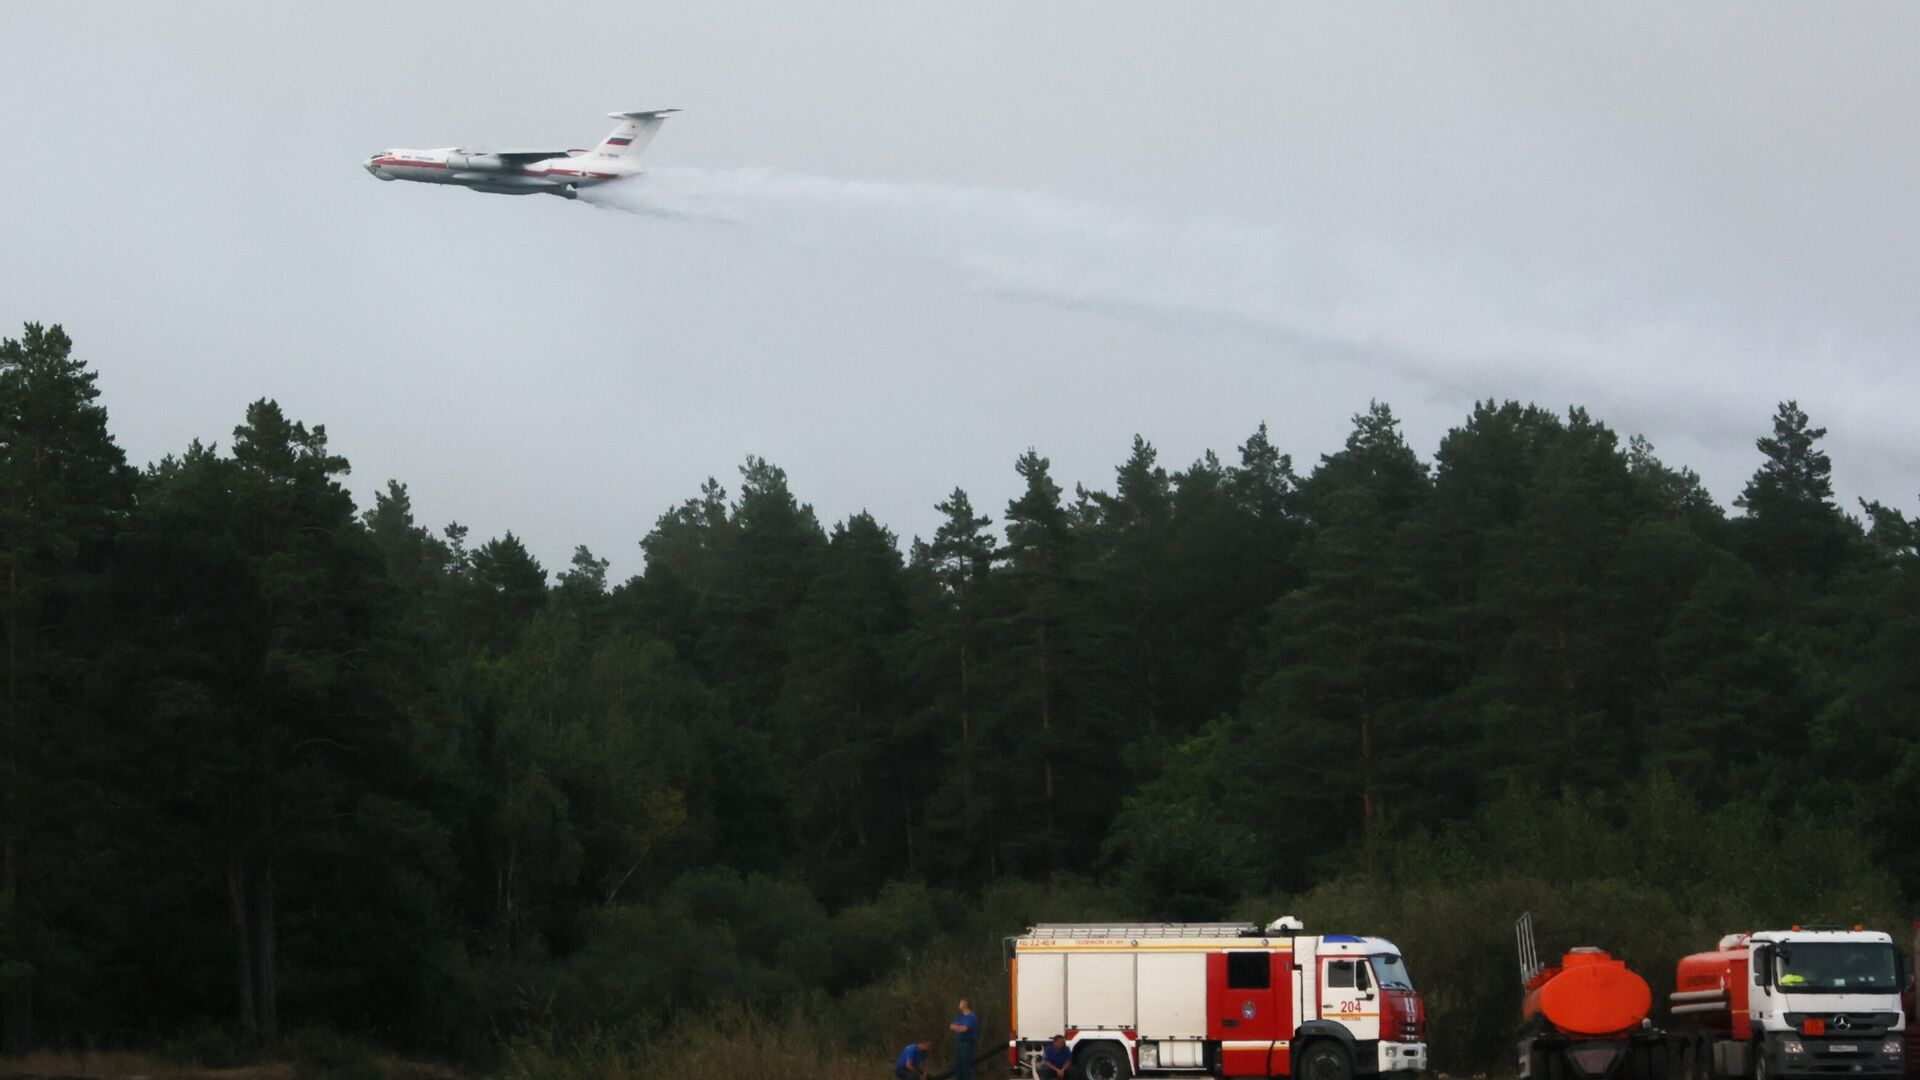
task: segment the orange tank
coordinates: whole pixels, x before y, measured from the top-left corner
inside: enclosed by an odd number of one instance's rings
[[[1547,967],[1528,982],[1522,1013],[1530,1020],[1538,1016],[1566,1035],[1590,1038],[1622,1034],[1638,1026],[1648,1015],[1653,999],[1648,984],[1619,960],[1598,949],[1578,949],[1565,954],[1560,965]]]
[[[1730,935],[1721,941],[1719,949],[1685,956],[1677,964],[1675,985],[1676,995],[1693,995],[1700,999],[1685,1009],[1707,1031],[1724,1034],[1743,1040],[1749,1037],[1748,1018],[1748,967],[1747,934]],[[1723,991],[1719,998],[1711,998],[1714,990]]]

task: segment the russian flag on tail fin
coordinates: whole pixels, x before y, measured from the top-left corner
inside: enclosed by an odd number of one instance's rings
[[[677,109],[652,110],[608,113],[610,117],[622,121],[595,149],[595,153],[604,157],[637,156],[645,149],[668,115],[680,111]]]

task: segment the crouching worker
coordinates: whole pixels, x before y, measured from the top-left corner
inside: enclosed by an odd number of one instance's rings
[[[932,1046],[932,1040],[921,1040],[903,1048],[894,1064],[893,1076],[898,1080],[928,1080],[926,1066],[926,1061]]]
[[[1048,1046],[1043,1049],[1038,1073],[1040,1080],[1066,1080],[1072,1061],[1072,1051],[1068,1048],[1064,1035],[1055,1034]]]

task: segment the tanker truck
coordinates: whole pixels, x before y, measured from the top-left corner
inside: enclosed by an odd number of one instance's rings
[[[1596,947],[1576,947],[1565,952],[1556,965],[1541,961],[1535,941],[1532,915],[1528,912],[1515,924],[1523,992],[1521,1037],[1518,1044],[1518,1075],[1524,1080],[1667,1080],[1669,1049],[1665,1035],[1648,1022],[1653,993],[1646,982],[1623,962]]]
[[[1902,999],[1905,1024],[1904,1040],[1907,1076],[1912,1077],[1920,1070],[1920,1022],[1915,1021],[1920,1012],[1920,984],[1916,983],[1915,972],[1920,970],[1920,917],[1913,921],[1903,957]]]
[[[1693,1029],[1674,1036],[1685,1080],[1745,1077],[1762,1080],[1843,1076],[1851,1078],[1899,1077],[1906,1072],[1905,1019],[1901,999],[1905,968],[1888,933],[1833,926],[1796,926],[1789,930],[1732,933],[1721,938],[1715,949],[1680,959],[1670,1006],[1677,1023],[1684,1018]]]

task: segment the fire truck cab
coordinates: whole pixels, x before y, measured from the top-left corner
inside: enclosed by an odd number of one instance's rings
[[[1298,919],[1282,918],[1266,926],[1233,923],[1041,924],[1008,941],[1013,1031],[1008,1055],[1022,1075],[1034,1075],[1041,1051],[1053,1036],[1063,1035],[1073,1053],[1073,1076],[1087,1080],[1120,1080],[1132,1076],[1298,1077],[1304,1080],[1351,1080],[1355,1077],[1416,1073],[1427,1066],[1423,1007],[1398,948],[1382,938],[1345,935],[1306,936]]]

